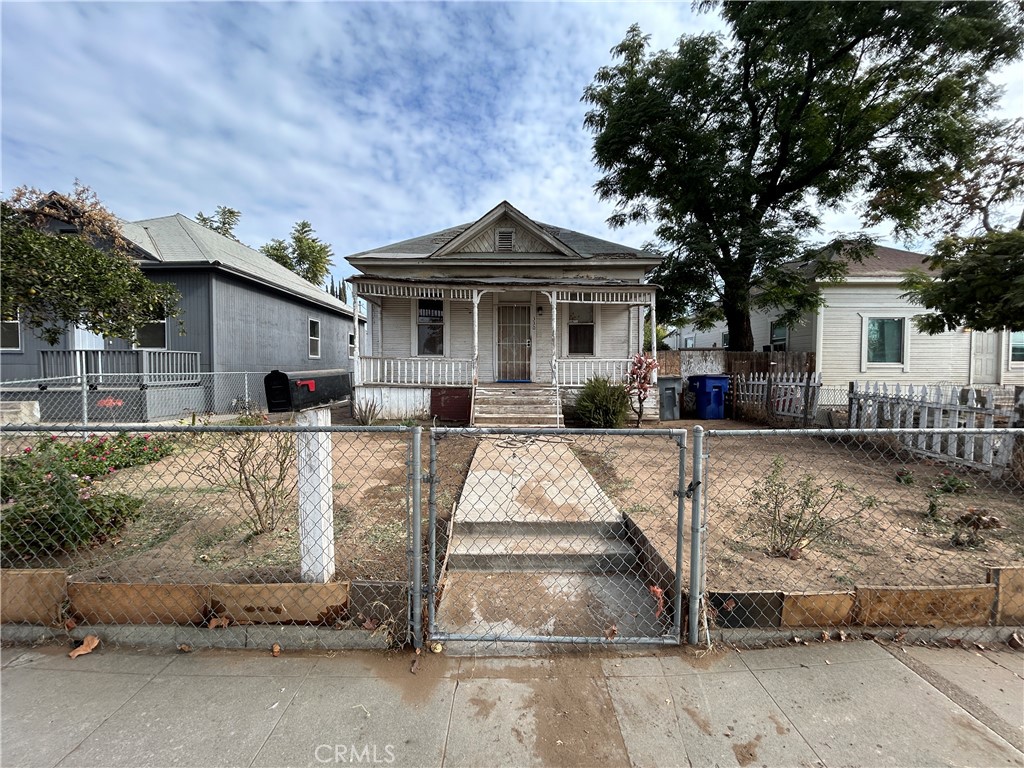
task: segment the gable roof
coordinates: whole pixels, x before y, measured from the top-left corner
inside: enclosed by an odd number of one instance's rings
[[[531,219],[509,203],[504,201],[476,221],[450,227],[427,234],[360,252],[345,258],[354,264],[366,260],[408,259],[413,260],[430,257],[439,260],[456,253],[460,245],[469,241],[505,216],[525,227],[538,239],[551,246],[551,253],[569,259],[591,258],[648,261],[653,265],[660,261],[660,257],[650,252],[594,237],[562,227],[548,224]],[[528,254],[495,254],[502,257],[521,257]]]
[[[143,251],[142,266],[160,264],[168,266],[199,266],[220,269],[273,289],[293,295],[341,314],[353,315],[353,309],[290,270],[246,245],[218,233],[180,214],[169,216],[122,223],[122,233]]]

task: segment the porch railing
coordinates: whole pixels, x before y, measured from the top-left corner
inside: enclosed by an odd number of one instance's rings
[[[360,357],[361,384],[366,385],[412,385],[471,386],[473,377],[473,361],[468,359],[434,358],[428,357],[406,358]]]
[[[632,362],[630,359],[560,358],[557,362],[558,382],[560,386],[581,386],[591,379],[599,377],[609,379],[613,381],[624,381],[628,373]]]
[[[156,350],[45,350],[40,352],[41,379],[60,379],[71,385],[81,384],[81,375],[86,375],[89,384],[135,386],[199,384],[200,352]]]

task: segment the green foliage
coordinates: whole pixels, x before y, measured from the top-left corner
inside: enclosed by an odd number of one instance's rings
[[[912,471],[905,467],[897,469],[895,474],[897,482],[904,485],[914,485],[914,476]]]
[[[929,334],[935,334],[965,326],[979,331],[1007,329],[1024,332],[1024,229],[1015,229],[1007,232],[993,231],[970,237],[951,236],[942,240],[928,260],[933,271],[915,270],[902,283],[906,297],[932,311],[914,318],[917,329]]]
[[[360,398],[352,402],[352,415],[357,424],[364,426],[371,426],[380,418],[381,408],[379,403],[375,400],[371,398]]]
[[[4,504],[0,526],[0,559],[5,567],[29,563],[45,556],[70,552],[117,531],[134,518],[143,504],[143,500],[124,493],[106,493],[99,480],[117,468],[138,465],[158,458],[163,449],[150,444],[138,445],[132,437],[114,449],[113,442],[91,438],[87,441],[66,444],[57,440],[43,439],[35,449],[29,447],[19,456],[4,459],[0,468],[0,499]]]
[[[603,377],[598,377],[588,380],[578,394],[575,404],[575,413],[577,418],[584,426],[593,428],[616,429],[622,427],[625,422],[630,406],[630,399],[625,386]]]
[[[876,505],[876,498],[869,496],[862,496],[853,488],[840,481],[827,485],[819,484],[811,474],[790,478],[781,455],[772,460],[772,469],[759,486],[750,491],[751,506],[750,524],[765,543],[767,555],[778,557],[799,558],[811,545],[844,523],[857,522],[864,511]]]
[[[612,52],[617,61],[599,70],[582,98],[590,107],[584,123],[594,133],[593,156],[604,175],[595,186],[599,196],[618,205],[610,225],[654,221],[664,260],[652,279],[660,285],[658,313],[664,318],[695,317],[699,328],[726,319],[732,349],[751,350],[753,343],[749,314],[757,306],[782,308],[784,323],[822,303],[817,284],[843,278],[846,260],[861,255],[832,247],[825,258],[807,256],[800,243],[818,231],[822,213],[863,195],[867,220],[890,220],[906,230],[919,225],[921,212],[935,206],[984,141],[983,115],[998,95],[987,74],[1018,57],[1024,38],[1021,6],[994,2],[908,3],[702,3],[720,9],[728,35],[683,35],[672,51],[650,52],[648,39],[635,24]],[[796,270],[787,264],[800,257],[807,261]]]
[[[0,204],[0,270],[4,289],[0,295],[0,312],[5,319],[19,317],[24,327],[34,330],[48,344],[57,344],[67,329],[76,325],[108,337],[133,340],[137,327],[153,319],[179,316],[178,293],[171,284],[155,283],[146,278],[133,259],[133,246],[122,237],[116,218],[99,203],[89,188],[77,184],[71,195],[20,188]],[[75,229],[71,234],[55,234],[58,228]]]
[[[224,236],[237,241],[238,239],[234,234],[234,229],[240,220],[241,214],[238,210],[224,206],[217,206],[213,215],[209,216],[200,211],[196,215],[196,221],[200,224]]]
[[[944,470],[933,485],[932,488],[939,493],[952,494],[958,494],[965,493],[972,487],[971,483],[959,477],[948,470]]]
[[[321,285],[333,264],[333,251],[330,245],[317,238],[309,221],[301,221],[294,224],[289,241],[274,239],[259,249],[264,255],[289,269],[315,285]]]

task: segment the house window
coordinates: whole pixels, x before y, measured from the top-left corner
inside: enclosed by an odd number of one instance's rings
[[[771,351],[786,352],[788,343],[788,327],[772,321],[770,330],[771,338]]]
[[[595,339],[594,306],[590,304],[575,304],[569,306],[567,313],[568,337],[568,355],[595,355]]]
[[[145,349],[166,349],[167,345],[166,332],[166,319],[150,321],[141,325],[136,329],[136,334],[135,347]]]
[[[308,354],[309,358],[316,359],[320,358],[321,342],[321,325],[319,320],[313,319],[308,319]]]
[[[20,328],[20,324],[18,314],[13,317],[4,318],[0,324],[0,349],[7,351],[17,351],[21,349]]]
[[[867,325],[867,363],[904,363],[904,326],[905,322],[903,318],[869,318]]]
[[[444,352],[444,304],[442,300],[436,299],[420,299],[418,303],[417,324],[417,354],[423,356],[442,356]]]
[[[729,333],[725,331],[722,335],[722,348],[729,348]]]
[[[1024,331],[1012,332],[1010,338],[1010,358],[1012,362],[1024,362]]]
[[[355,333],[351,333],[349,336],[349,353],[352,357],[355,353]]]
[[[695,348],[695,343],[696,339],[695,336],[689,336],[684,338],[683,346],[687,349]]]

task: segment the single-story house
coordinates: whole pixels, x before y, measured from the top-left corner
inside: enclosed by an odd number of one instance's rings
[[[250,376],[246,382],[232,381],[226,372],[266,373],[273,369],[289,371],[351,369],[351,350],[355,349],[354,309],[255,250],[207,228],[180,214],[176,215],[122,223],[122,232],[135,248],[135,260],[149,279],[159,283],[173,283],[180,294],[180,318],[156,318],[139,329],[136,342],[97,336],[80,328],[70,328],[58,345],[49,346],[16,320],[4,321],[0,354],[0,373],[4,399],[42,400],[43,420],[47,420],[46,398],[61,390],[80,387],[82,371],[86,373],[95,399],[123,405],[102,411],[109,420],[144,421],[177,416],[184,410],[230,412],[247,393],[251,403],[263,400],[262,376]],[[121,388],[147,391],[145,399],[114,396],[109,392]],[[47,392],[40,392],[33,382],[46,380]],[[365,320],[360,318],[360,329],[365,332]]]
[[[984,332],[965,328],[932,336],[918,332],[911,319],[924,310],[904,297],[900,284],[909,268],[922,268],[922,254],[878,245],[872,256],[849,264],[848,275],[842,283],[821,285],[824,304],[817,312],[806,315],[798,325],[787,328],[775,322],[779,314],[761,311],[753,313],[751,319],[755,350],[813,352],[824,385],[844,386],[853,381],[924,384],[1003,385],[1024,384],[1024,333],[1004,331]],[[704,332],[689,326],[679,327],[680,348],[729,348],[728,332],[724,323]]]
[[[655,326],[654,304],[656,287],[646,282],[646,275],[660,260],[654,254],[534,220],[504,201],[477,220],[347,257],[359,274],[350,278],[352,294],[367,302],[372,346],[356,349],[356,401],[371,401],[389,418],[431,415],[483,424],[561,425],[563,406],[571,404],[580,387],[594,376],[624,381],[632,356],[643,348],[645,323]],[[657,414],[656,400],[649,410]]]

